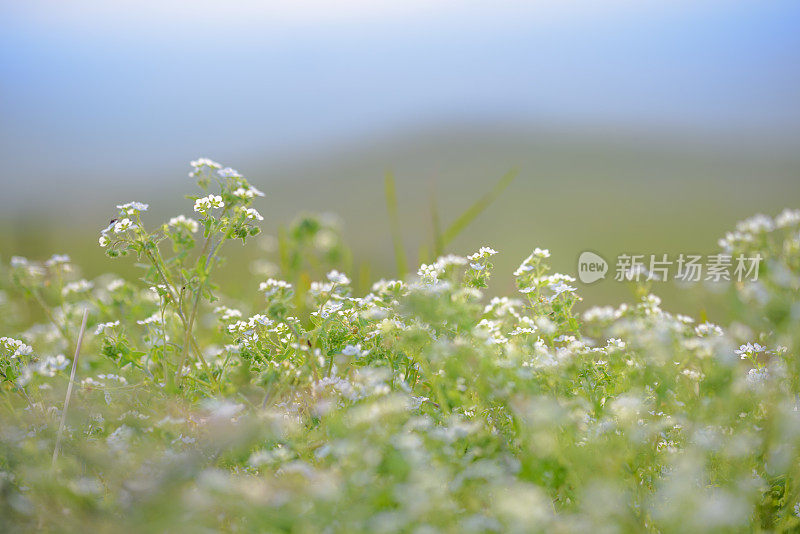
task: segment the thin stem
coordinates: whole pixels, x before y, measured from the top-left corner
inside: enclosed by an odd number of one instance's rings
[[[71,395],[76,372],[77,364],[88,317],[89,308],[85,308],[81,326],[77,342],[71,370],[69,382],[67,388],[63,410],[59,427],[52,459],[52,466],[55,467],[57,460],[65,425],[66,417]]]

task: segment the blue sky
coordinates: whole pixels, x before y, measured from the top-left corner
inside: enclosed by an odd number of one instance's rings
[[[23,175],[41,185],[81,173],[146,172],[205,154],[229,158],[294,151],[405,128],[460,120],[509,121],[534,125],[601,126],[721,135],[733,132],[758,138],[800,134],[800,3],[755,1],[587,2],[468,2],[291,2],[107,2],[80,0],[73,2],[0,2],[0,156],[4,160],[4,185]]]

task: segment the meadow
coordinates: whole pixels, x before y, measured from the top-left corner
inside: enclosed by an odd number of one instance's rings
[[[551,271],[556,249],[531,246],[509,273],[494,272],[504,254],[486,246],[459,252],[460,235],[480,213],[482,202],[434,232],[414,269],[405,255],[395,184],[389,175],[383,183],[397,278],[377,280],[354,261],[336,218],[308,214],[296,218],[271,237],[259,235],[272,198],[234,170],[204,158],[191,163],[190,175],[198,185],[179,214],[161,218],[143,201],[115,205],[114,218],[91,239],[107,256],[106,273],[84,278],[80,266],[63,254],[10,258],[0,273],[0,531],[447,532],[796,532],[800,525],[800,211],[792,209],[746,218],[719,236],[718,253],[761,257],[756,279],[724,283],[713,298],[723,301],[725,324],[662,309],[657,284],[645,278],[627,283],[631,297],[622,303],[583,298],[572,275]],[[260,248],[256,265],[239,266],[236,292],[219,273],[241,260],[240,246]],[[550,200],[549,225],[562,225],[569,202]],[[708,289],[699,283],[685,290],[704,301]],[[499,276],[512,282],[492,287]],[[511,181],[497,181],[498,194]]]

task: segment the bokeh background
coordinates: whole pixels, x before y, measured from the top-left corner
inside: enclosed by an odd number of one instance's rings
[[[369,265],[373,277],[393,275],[394,263],[384,192],[384,173],[396,176],[403,237],[411,263],[432,239],[431,205],[446,226],[512,168],[520,172],[511,186],[460,235],[449,251],[466,254],[485,244],[500,250],[494,282],[498,293],[512,288],[511,270],[536,246],[551,248],[555,268],[574,275],[578,253],[590,248],[612,261],[618,253],[703,253],[715,251],[717,239],[739,219],[800,204],[800,4],[792,1],[491,1],[239,1],[34,1],[0,1],[0,256],[4,262],[14,253],[42,259],[55,252],[72,254],[88,275],[129,268],[125,261],[110,262],[96,245],[97,232],[106,225],[116,203],[135,200],[151,203],[151,224],[179,212],[190,215],[188,161],[204,155],[236,168],[268,194],[258,207],[265,216],[263,231],[270,236],[301,211],[334,212],[341,217],[356,265]],[[658,285],[668,306],[701,313],[714,307],[703,293]],[[234,292],[257,283],[239,275],[254,257],[268,254],[268,246],[233,255],[227,283]],[[623,284],[605,281],[580,289],[590,303],[628,298]]]

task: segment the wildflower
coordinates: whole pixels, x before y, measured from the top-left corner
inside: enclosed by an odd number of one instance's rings
[[[350,283],[350,279],[345,275],[336,270],[331,270],[327,275],[328,280],[336,284],[342,285],[346,285]]]
[[[116,319],[116,321],[101,323],[98,324],[95,331],[95,335],[99,335],[104,333],[106,329],[110,329],[120,325],[120,321]]]
[[[194,219],[186,217],[182,214],[172,218],[167,222],[168,226],[175,228],[180,228],[188,230],[191,233],[196,233],[199,229],[199,223]]]
[[[735,354],[740,355],[741,360],[746,358],[766,351],[766,347],[762,346],[757,343],[747,343],[740,346],[738,350],[734,350]]]
[[[26,267],[29,265],[29,261],[27,258],[19,256],[12,256],[10,263],[11,267],[15,268]]]
[[[221,196],[217,195],[209,195],[206,197],[200,198],[195,201],[194,207],[194,211],[203,214],[207,214],[211,209],[218,208],[223,208],[225,204],[224,203]]]
[[[229,167],[216,171],[219,177],[226,178],[242,178],[242,175],[236,170]]]
[[[498,253],[497,251],[489,247],[484,246],[479,249],[479,251],[467,257],[467,259],[473,261],[481,259],[485,259],[489,257]]]
[[[237,197],[241,199],[246,200],[252,199],[257,196],[261,197],[265,196],[263,192],[252,186],[248,186],[247,188],[243,187],[237,188],[232,194]]]
[[[282,290],[288,291],[292,289],[292,285],[289,283],[282,280],[278,280],[271,278],[266,281],[267,282],[262,282],[259,286],[259,290],[265,293],[265,297],[270,297]]]
[[[214,313],[218,314],[222,320],[227,321],[236,318],[242,318],[242,312],[236,309],[232,309],[225,306],[219,306],[214,309]]]
[[[49,267],[53,267],[59,265],[64,265],[70,263],[70,258],[68,255],[64,255],[54,254],[49,259],[45,261],[45,265]]]
[[[56,356],[49,356],[40,361],[35,369],[40,375],[50,377],[55,376],[56,372],[65,368],[69,365],[70,361],[63,354],[59,354]]]
[[[800,224],[800,210],[791,210],[787,208],[778,215],[775,219],[775,226],[778,228],[783,228]]]
[[[551,300],[555,299],[557,297],[563,293],[573,293],[577,290],[575,287],[567,285],[563,281],[559,281],[549,286],[550,289],[554,294]]]
[[[135,230],[138,226],[132,222],[129,218],[124,218],[115,222],[113,227],[114,233],[121,233],[130,230]]]
[[[84,279],[66,284],[62,289],[62,296],[67,296],[74,293],[83,293],[87,292],[93,288],[93,283]]]
[[[149,205],[144,203],[134,201],[124,204],[115,206],[119,209],[126,215],[131,216],[147,210],[149,207]]]
[[[243,211],[246,219],[250,220],[254,220],[263,221],[263,217],[256,209],[252,208],[244,208]]]
[[[758,214],[754,216],[739,222],[736,227],[737,231],[747,234],[757,234],[773,230],[775,226],[771,218],[762,214]]]
[[[6,354],[10,353],[10,358],[16,358],[22,355],[30,355],[32,352],[32,347],[20,340],[8,337],[0,337],[0,347]]]
[[[220,164],[208,158],[200,158],[190,162],[190,165],[193,169],[189,174],[190,177],[196,178],[200,177],[200,176],[205,169],[216,170],[223,168]]]
[[[695,332],[698,336],[703,337],[712,335],[719,336],[723,335],[722,329],[718,326],[709,322],[705,322],[695,327]]]
[[[342,350],[342,354],[348,356],[355,356],[356,358],[360,358],[368,355],[371,352],[368,350],[362,350],[361,343],[354,344],[356,345],[349,344]]]
[[[99,245],[103,248],[107,247],[110,243],[110,239],[104,234],[103,234],[99,237],[98,241]]]

